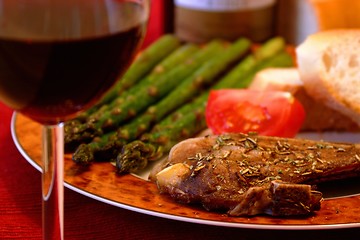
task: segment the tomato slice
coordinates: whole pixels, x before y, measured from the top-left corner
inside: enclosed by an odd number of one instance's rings
[[[286,137],[294,137],[298,132],[305,119],[305,111],[302,105],[291,93],[282,91],[260,91],[244,89],[224,89],[220,90],[211,90],[206,109],[206,121],[208,126],[214,134],[229,133],[234,133],[239,132],[243,133],[256,132],[260,135]]]

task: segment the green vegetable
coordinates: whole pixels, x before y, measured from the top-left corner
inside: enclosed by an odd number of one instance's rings
[[[102,129],[97,129],[92,126],[92,121],[96,118],[101,117],[104,112],[111,111],[111,108],[118,104],[122,104],[119,102],[124,101],[124,96],[120,95],[120,96],[116,98],[110,103],[104,104],[100,107],[96,111],[86,118],[87,120],[85,123],[81,121],[77,120],[71,121],[66,122],[64,127],[65,135],[65,149],[69,152],[74,150],[79,144],[84,143],[91,141],[94,137],[102,135]],[[197,45],[191,44],[185,44],[177,49],[153,68],[153,70],[140,82],[136,85],[144,85],[143,82],[148,83],[154,82],[165,75],[171,70],[175,67],[181,64],[193,54],[195,54],[199,49]],[[125,95],[131,90],[129,89],[123,93]]]
[[[240,80],[244,74],[254,70],[257,64],[263,61],[272,57],[278,53],[284,51],[285,47],[285,41],[280,37],[276,37],[269,40],[259,47],[253,54],[249,55],[242,61],[228,72],[216,85],[214,88],[219,89],[225,88],[229,88],[229,86],[235,87],[239,82],[244,82]]]
[[[214,40],[196,53],[188,58],[181,64],[166,73],[157,79],[150,79],[147,81],[143,81],[126,92],[120,98],[116,99],[117,103],[112,103],[108,109],[102,107],[97,115],[94,115],[89,118],[90,122],[84,127],[86,131],[78,131],[79,134],[72,139],[80,140],[84,133],[92,132],[94,137],[103,135],[109,129],[114,129],[127,120],[133,117],[147,107],[154,103],[167,94],[183,80],[194,72],[202,65],[204,61],[214,55],[218,54],[223,48],[224,41]],[[97,150],[105,145],[101,141],[96,141],[87,146],[83,144],[74,152],[73,157],[74,161],[86,163],[91,161],[94,157],[93,153],[91,153],[90,149]],[[107,141],[108,136],[104,137]]]
[[[87,117],[98,109],[102,105],[107,103],[111,101],[121,94],[124,91],[128,89],[134,85],[142,79],[146,75],[163,59],[179,47],[181,43],[179,39],[173,35],[168,34],[162,36],[154,42],[141,52],[136,57],[133,62],[123,76],[121,76],[117,82],[101,99],[101,100],[92,107],[78,116],[77,120],[84,121]]]
[[[222,73],[231,66],[231,64],[240,59],[247,51],[250,47],[251,43],[249,40],[242,38],[234,43],[221,53],[212,57],[203,64],[200,68],[187,78],[165,97],[159,102],[149,107],[146,112],[126,125],[120,127],[117,138],[129,140],[134,140],[149,129],[153,124],[161,120],[168,114],[192,99],[202,91],[209,87],[217,78]]]
[[[121,93],[135,85],[138,82],[152,70],[153,70],[155,66],[165,58],[172,52],[178,48],[181,44],[179,39],[173,35],[168,34],[163,36],[156,41],[139,54],[121,79],[117,83],[102,99],[98,104],[101,105],[107,103],[111,101],[121,94]],[[166,65],[166,61],[165,63],[161,63],[162,65]],[[156,71],[159,70],[159,67],[154,70]]]
[[[116,161],[117,173],[124,173],[139,170],[146,165],[148,161],[158,160],[165,156],[174,144],[189,137],[194,136],[206,128],[205,116],[204,116],[206,104],[209,92],[207,91],[191,102],[185,105],[167,117],[154,127],[151,133],[144,134],[140,139],[124,145],[121,152],[117,157]],[[254,54],[247,57],[236,66],[224,77],[220,79],[218,83],[213,86],[213,89],[242,87],[246,87],[250,83],[257,71],[266,67],[277,66],[287,66],[292,63],[291,55],[283,53],[285,45],[282,39],[276,38],[270,40],[258,49]]]
[[[117,155],[110,155],[116,153],[112,148],[124,145],[126,142],[134,140],[149,129],[153,124],[159,121],[172,111],[189,101],[206,87],[207,87],[224,71],[235,61],[240,59],[247,51],[250,47],[250,41],[243,38],[235,42],[219,55],[212,56],[210,59],[205,61],[204,64],[191,75],[183,81],[170,93],[159,102],[149,107],[146,112],[131,121],[127,124],[120,126],[116,133],[111,133],[111,137],[106,134],[102,137],[88,144],[81,144],[73,155],[73,160],[79,163],[81,162],[86,164],[96,159],[95,154],[111,159]]]

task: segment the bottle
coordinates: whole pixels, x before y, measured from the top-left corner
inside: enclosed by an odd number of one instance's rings
[[[307,36],[314,33],[318,31],[318,26],[315,14],[311,6],[309,1],[299,0],[278,0],[277,4],[276,29],[276,34],[284,38],[287,43],[295,46],[301,43],[305,40]]]
[[[232,41],[240,37],[247,37],[255,42],[262,42],[274,36],[275,26],[275,6],[276,0],[187,0],[174,0],[174,30],[176,35],[183,40],[198,43],[206,42],[214,38],[222,38]]]

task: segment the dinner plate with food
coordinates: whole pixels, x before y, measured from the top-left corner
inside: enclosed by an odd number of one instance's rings
[[[360,227],[360,137],[360,59],[356,53],[360,50],[360,30],[343,30],[339,29],[315,33],[295,48],[287,47],[283,39],[277,36],[262,44],[254,44],[244,37],[232,42],[217,39],[201,45],[180,42],[174,35],[165,35],[141,52],[125,74],[100,102],[74,120],[65,123],[65,186],[89,197],[123,208],[155,216],[196,223],[233,227],[264,229],[326,229]],[[14,114],[11,127],[15,144],[27,161],[41,171],[41,144],[37,137],[41,132],[40,125],[19,114]]]

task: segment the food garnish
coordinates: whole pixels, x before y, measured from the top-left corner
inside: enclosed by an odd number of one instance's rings
[[[221,90],[215,90],[211,91],[206,109],[206,118],[207,124],[214,134],[231,133],[243,133],[256,132],[261,135],[269,136],[290,137],[295,137],[303,124],[306,114],[302,105],[291,93],[280,91],[260,91],[245,89],[223,89]]]

